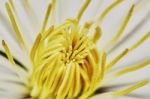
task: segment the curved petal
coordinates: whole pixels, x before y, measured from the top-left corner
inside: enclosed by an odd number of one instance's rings
[[[22,96],[22,98],[28,93],[28,89],[24,83],[18,76],[17,74],[11,66],[11,64],[9,64],[7,60],[2,60],[4,59],[0,58],[1,59],[0,70],[0,99],[2,99],[2,97],[4,98],[5,96],[5,99],[8,97],[10,99],[10,96],[13,99],[20,99]]]

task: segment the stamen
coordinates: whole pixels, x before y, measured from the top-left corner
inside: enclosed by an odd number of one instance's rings
[[[56,17],[55,16],[56,12],[55,14],[56,9],[55,11],[56,5],[56,0],[52,0],[52,13],[51,20],[50,20],[52,25],[54,25],[56,18],[55,20]]]
[[[88,73],[88,75],[91,81],[91,79],[93,71],[91,65],[90,67],[90,63],[86,60],[84,60],[84,65],[86,66]]]
[[[92,21],[87,21],[84,26],[84,28],[85,28],[89,29],[92,25],[94,22]]]
[[[15,63],[13,59],[13,56],[12,56],[10,51],[7,45],[3,39],[2,41],[2,45],[5,51],[8,58],[13,65],[15,65]]]
[[[93,42],[96,43],[100,38],[102,34],[102,32],[100,28],[101,27],[96,27],[95,32],[92,38]]]
[[[129,49],[128,49],[127,53],[125,50],[125,53],[121,53],[124,55],[122,56],[120,56],[117,58],[121,57],[121,58],[129,52],[135,49],[140,45],[147,39],[150,37],[150,32],[149,32],[136,43]],[[115,63],[114,64],[112,60],[112,65],[111,63],[107,65],[109,66],[105,66],[107,67],[106,70],[107,72],[109,69],[110,68],[114,65],[115,65],[116,62],[117,64],[117,59]],[[115,57],[115,59],[116,59],[116,58]],[[114,59],[114,61],[115,61],[115,60]]]
[[[81,68],[80,66],[81,77],[83,78],[84,82],[84,87],[83,92],[86,92],[88,89],[90,85],[90,80],[86,72],[82,69]]]
[[[68,95],[68,99],[74,98],[73,97],[75,87],[75,83],[76,83],[75,79],[72,79],[72,82],[70,83],[72,83],[69,89]],[[73,76],[71,77],[75,78],[76,73],[75,75],[76,71],[76,64],[74,62],[75,67],[74,68]]]
[[[87,58],[93,69],[92,77],[91,80],[90,87],[87,92],[86,91],[84,95],[80,97],[80,99],[85,98],[92,94],[95,89],[97,80],[97,78],[99,75],[98,76],[99,73],[97,64],[95,62],[94,58],[90,52],[89,51]]]
[[[100,68],[100,72],[98,77],[97,84],[99,84],[99,82],[103,79],[105,71],[105,67],[104,67],[106,63],[107,54],[104,52],[103,54],[102,52],[100,63],[101,61]]]
[[[106,48],[105,46],[104,49],[107,48],[111,47],[110,48],[117,42],[117,41],[121,36],[123,33],[132,15],[134,8],[134,4],[129,11],[121,27],[118,32],[111,41],[109,41],[107,45],[106,44]]]
[[[143,43],[144,43],[144,41],[148,39],[150,36],[150,31],[139,40],[138,41],[138,42],[133,45],[129,50],[131,51],[135,49]]]
[[[85,2],[80,9],[77,15],[77,19],[79,22],[84,12],[88,6],[90,4],[91,0],[86,0]]]
[[[94,59],[94,58],[90,52],[88,52],[87,59],[91,65],[93,69],[92,79],[93,83],[96,76],[95,75],[97,74],[97,70],[98,68],[96,67],[99,67],[95,65],[97,65]]]
[[[54,49],[50,52],[45,54],[45,55],[40,58],[44,59],[49,56],[62,50],[64,49],[62,47],[58,47],[58,48],[54,50]]]
[[[48,27],[50,28],[45,32],[42,34],[42,38],[43,36],[42,41],[44,41],[49,35],[50,37],[50,33],[54,30],[54,25],[50,26],[52,27]]]
[[[45,17],[43,23],[42,27],[41,32],[42,33],[45,31],[48,20],[49,17],[51,12],[52,5],[50,4],[49,4],[47,9]]]
[[[123,1],[125,0],[116,0],[116,1],[109,5],[102,13],[99,17],[99,20],[102,21],[105,17],[112,9],[118,5]]]
[[[8,3],[5,4],[7,5],[5,5],[10,19],[15,32],[16,32],[17,37],[22,46],[22,47],[26,49],[26,46],[20,31],[18,26],[16,22],[12,11]]]
[[[74,63],[69,63],[67,67],[67,69],[66,74],[62,83],[58,91],[59,97],[62,96],[60,97],[65,97],[67,93],[69,90],[69,88],[71,84],[72,78],[73,80],[73,75],[75,67]],[[66,85],[67,85],[67,86],[66,87]]]
[[[54,58],[52,60],[55,61],[56,66],[53,66],[53,64],[49,64],[51,66],[51,69],[50,70],[46,68],[46,71],[45,72],[47,72],[48,74],[45,74],[45,75],[48,75],[48,79],[47,80],[45,80],[45,83],[43,83],[41,82],[41,84],[43,84],[44,85],[44,88],[43,88],[42,95],[40,95],[40,97],[41,99],[45,99],[52,96],[50,94],[55,93],[53,92],[55,88],[56,89],[57,87],[54,88],[53,90],[50,89],[53,87],[54,81],[59,69],[62,70],[60,71],[61,74],[63,72],[64,66],[61,65],[61,67],[60,67],[60,64],[64,64],[60,61],[60,55],[58,57],[55,58],[56,59],[56,61],[54,60]],[[56,63],[56,61],[59,61]],[[59,82],[56,82],[58,84]]]
[[[49,86],[50,89],[52,85],[55,77],[59,68],[60,68],[60,64],[64,64],[60,61],[60,54],[57,58],[56,56],[56,60],[58,61],[55,65],[55,67],[52,67],[51,70],[47,70],[50,72],[51,72],[51,73],[48,78],[45,82],[45,87]],[[55,61],[54,58],[53,61]],[[49,63],[49,65],[50,65],[50,64]],[[51,64],[51,66],[52,66],[52,65]]]
[[[82,44],[83,42],[87,42],[87,40],[86,36],[84,36],[81,38],[82,39],[78,41],[74,47],[74,50],[78,49]]]
[[[87,35],[88,32],[94,22],[92,21],[89,21],[85,22],[85,23],[82,28],[79,32],[80,36],[83,37],[85,36],[83,35]]]
[[[34,43],[30,54],[31,60],[35,61],[34,60],[34,57],[37,49],[41,40],[42,36],[43,35],[39,34],[36,39]]]
[[[148,61],[144,61],[143,63],[133,66],[130,67],[119,71],[116,73],[115,72],[115,76],[121,76],[128,73],[133,72],[140,69],[144,68],[144,67],[149,65],[150,64],[150,60],[146,60]]]
[[[14,0],[9,0],[9,2],[14,12],[15,11],[16,11],[13,1]]]
[[[38,97],[39,96],[41,91],[42,91],[39,87],[38,85],[34,85],[30,94],[32,98],[33,97]]]
[[[93,55],[96,62],[96,63],[100,64],[98,63],[101,63],[100,59],[101,61],[100,54],[101,54],[98,50],[97,48],[96,50],[96,47],[92,49],[92,55]],[[103,56],[103,53],[102,54]]]
[[[76,73],[75,77],[76,75],[75,79],[76,81],[76,85],[74,89],[74,92],[73,96],[76,97],[79,93],[81,88],[80,81],[81,83],[80,75],[81,71],[79,65],[77,63],[76,66],[75,75]]]
[[[116,96],[122,96],[130,93],[135,90],[144,86],[147,84],[148,84],[149,81],[148,80],[144,80],[144,81],[139,82],[136,84],[126,89],[115,92],[111,95]]]
[[[64,66],[62,66],[60,70],[58,72],[56,76],[54,82],[56,83],[53,83],[53,85],[51,89],[51,92],[49,93],[54,93],[56,96],[56,91],[57,93],[56,89],[57,91],[64,78],[66,67]]]
[[[27,66],[25,66],[19,61],[15,58],[13,56],[13,59],[16,64],[17,65],[24,69],[25,71],[29,71],[28,70],[26,67]],[[8,59],[8,58],[6,54],[6,53],[1,50],[0,51],[0,56],[2,56],[7,59]]]
[[[9,60],[12,64],[14,69],[19,76],[21,80],[26,81],[23,83],[27,84],[28,82],[23,72],[22,72],[20,68],[18,68],[16,64],[10,51],[7,45],[3,39],[2,41],[2,45]]]
[[[126,55],[129,51],[129,49],[125,49],[123,52],[116,57],[107,65],[106,64],[105,70],[106,72],[110,70],[116,63]]]
[[[29,0],[23,0],[27,5],[29,2]]]

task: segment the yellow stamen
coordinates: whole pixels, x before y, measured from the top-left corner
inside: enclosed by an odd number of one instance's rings
[[[144,86],[147,84],[148,84],[149,81],[148,80],[144,80],[144,81],[139,82],[136,84],[126,89],[112,93],[114,94],[111,95],[116,96],[122,96],[130,93],[135,90]]]
[[[119,71],[116,73],[115,72],[115,76],[121,76],[128,73],[133,72],[140,69],[144,68],[144,67],[149,65],[150,64],[150,60],[146,60],[148,61],[144,61],[143,63],[133,66],[130,67]]]
[[[127,52],[129,52],[135,49],[139,46],[147,39],[150,37],[150,32],[149,32],[144,36],[136,43],[129,49],[128,50],[126,53],[126,51],[123,53],[122,53],[123,56],[117,56],[119,57],[117,58],[122,57],[127,54]],[[116,60],[116,61],[115,63],[115,60],[115,58],[113,63],[113,60],[111,64],[110,62],[106,67],[106,71],[107,71],[114,65],[116,65],[114,64],[117,63],[118,60]],[[120,54],[120,55],[121,55],[121,54]]]
[[[34,85],[30,94],[32,98],[33,97],[38,97],[40,95],[41,89],[37,86],[39,85]]]
[[[63,63],[60,61],[60,56],[59,56],[57,57],[56,58],[58,62],[57,61],[56,66],[51,68],[51,70],[47,70],[46,72],[48,72],[48,71],[52,73],[48,76],[50,77],[44,82],[46,82],[44,86],[47,87],[48,85],[50,89],[52,85],[53,84],[54,78],[56,75],[59,68],[59,65]],[[53,60],[54,62],[54,57]],[[51,64],[51,66],[52,66],[52,65]]]
[[[11,54],[11,53],[7,45],[3,39],[2,41],[2,45],[5,51],[8,58],[13,65],[15,65],[15,63],[12,55]]]
[[[109,5],[102,13],[99,17],[99,20],[102,21],[109,12],[115,7],[120,4],[123,0],[116,0],[116,1]]]
[[[75,87],[75,83],[76,83],[75,79],[72,79],[71,83],[72,83],[69,89],[68,95],[68,99],[71,99],[73,96]],[[73,78],[75,78],[76,66],[75,62],[74,64],[75,66],[73,74]]]
[[[100,59],[101,61],[100,56],[100,52],[97,50],[99,49],[93,48],[92,53],[94,57],[95,61],[95,62],[99,64],[101,62]]]
[[[106,59],[107,55],[105,52],[101,55],[101,61],[100,68],[101,66],[100,71],[100,72],[98,76],[97,84],[99,84],[99,82],[103,79],[105,71],[105,67],[104,67],[106,63]]]
[[[36,48],[37,49],[42,37],[42,36],[43,35],[39,34],[34,43],[34,47],[33,45],[30,55],[32,55],[30,57],[32,58],[30,59],[34,61],[34,57],[36,52]]]
[[[75,72],[76,76],[75,81],[76,79],[76,85],[74,89],[74,95],[72,96],[76,97],[79,93],[81,88],[80,82],[81,80],[80,79],[80,75],[81,71],[79,66],[80,65],[76,64],[76,71]]]
[[[57,88],[59,88],[61,81],[64,76],[66,68],[67,67],[63,66],[62,67],[58,72],[55,78],[54,82],[57,82],[55,83],[54,84],[51,89],[51,93],[52,92],[56,94],[57,90],[56,92]]]
[[[55,88],[57,87],[53,88],[53,90],[51,90],[53,86],[53,83],[58,72],[57,72],[59,69],[59,67],[61,71],[61,74],[64,68],[64,66],[61,66],[61,68],[60,68],[60,64],[62,64],[62,62],[60,60],[60,54],[57,58],[56,56],[55,59],[59,62],[56,62],[58,63],[54,62],[56,65],[55,67],[53,65],[54,64],[48,64],[52,66],[53,66],[53,67],[50,68],[52,69],[46,69],[45,73],[49,73],[44,75],[48,75],[48,79],[44,81],[46,82],[42,85],[44,85],[44,88],[42,89],[46,89],[41,93],[43,94],[39,96],[41,97],[39,98],[44,99],[48,97],[51,97],[50,93],[51,94],[52,94],[54,90],[54,89],[57,89]],[[54,61],[55,61],[53,57],[53,59],[49,61],[53,61],[52,60]],[[57,84],[59,83],[57,82],[56,82]]]
[[[42,35],[43,39],[41,40],[45,41],[43,40],[48,37],[50,33],[54,30],[54,26],[53,25],[50,27],[49,28],[46,32],[45,31]]]
[[[16,10],[14,5],[13,0],[9,0],[9,2],[11,6],[14,11]]]
[[[88,89],[90,85],[90,80],[87,74],[84,70],[80,68],[81,76],[84,80],[84,87],[83,92],[86,92]]]
[[[27,4],[29,4],[29,0],[22,0]]]
[[[16,32],[17,37],[22,46],[26,49],[26,46],[20,31],[18,26],[15,20],[15,18],[11,9],[8,3],[6,3],[6,8],[10,19],[15,32]]]
[[[27,79],[25,79],[25,77],[24,73],[20,70],[22,69],[18,68],[16,64],[10,51],[7,45],[3,39],[2,41],[2,45],[9,60],[12,64],[14,69],[19,76],[21,80],[26,81],[23,83],[27,84],[27,82],[28,84]]]
[[[52,0],[52,10],[55,11],[56,4],[56,0]]]
[[[109,41],[107,45],[105,45],[107,46],[103,48],[108,48],[113,46],[121,36],[123,33],[132,15],[134,8],[134,4],[129,11],[121,27],[118,32],[111,41]]]
[[[52,0],[52,4],[51,2],[52,6],[52,13],[51,20],[50,20],[52,25],[54,25],[55,20],[56,16],[55,18],[56,12],[55,14],[56,9],[55,11],[56,7],[56,0]]]
[[[48,20],[49,17],[51,12],[51,6],[52,8],[51,4],[49,4],[47,9],[45,17],[43,23],[42,27],[41,32],[44,32],[45,31]]]
[[[147,33],[147,34],[143,36],[139,41],[138,39],[138,42],[133,45],[129,50],[131,51],[135,49],[143,43],[144,43],[144,41],[148,39],[150,36],[150,32]]]
[[[80,9],[77,15],[78,22],[79,21],[80,21],[81,18],[84,12],[88,6],[90,4],[91,0],[85,0],[85,2]]]
[[[101,27],[96,27],[95,32],[92,38],[93,42],[96,43],[99,39],[101,36],[102,32],[100,28]]]
[[[110,70],[121,58],[122,60],[122,56],[123,58],[129,51],[129,49],[125,49],[124,51],[115,58],[107,65],[106,66],[105,70],[106,72]]]
[[[84,26],[84,28],[85,28],[89,29],[94,22],[92,21],[87,21]]]
[[[62,86],[61,84],[59,91],[58,89],[58,94],[63,97],[65,97],[65,96],[69,90],[69,88],[71,84],[71,82],[73,78],[74,69],[75,67],[73,63],[69,63],[68,66],[66,73],[66,75],[62,83]],[[69,86],[64,86],[67,84]]]
[[[88,54],[87,58],[89,62],[93,67],[92,82],[93,80],[92,84],[93,84],[96,78],[97,73],[98,69],[98,67],[94,59],[94,58],[91,53],[88,53]],[[92,87],[93,87],[93,86],[92,85]]]
[[[99,74],[98,76],[99,72],[97,64],[98,65],[97,63],[96,65],[94,58],[91,53],[88,53],[88,57],[87,57],[90,64],[92,64],[93,68],[93,72],[90,84],[90,86],[89,90],[82,95],[79,99],[83,99],[86,98],[94,92],[97,82],[98,78]]]

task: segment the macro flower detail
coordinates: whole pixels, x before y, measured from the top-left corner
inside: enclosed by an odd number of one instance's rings
[[[108,59],[109,53],[122,36],[126,28],[134,13],[137,4],[132,3],[129,8],[118,31],[114,35],[104,46],[103,48],[99,48],[99,42],[102,38],[104,33],[101,25],[109,13],[118,6],[123,3],[129,1],[119,0],[115,0],[109,5],[105,8],[97,19],[90,19],[83,23],[81,21],[85,11],[87,10],[92,0],[85,0],[75,17],[66,19],[62,22],[58,24],[54,22],[56,14],[56,5],[60,1],[52,0],[48,6],[46,11],[42,25],[31,47],[28,45],[26,40],[22,33],[17,18],[20,16],[16,9],[15,2],[12,0],[8,0],[5,4],[6,11],[13,29],[15,33],[15,39],[21,50],[25,55],[29,63],[28,66],[20,61],[22,60],[14,58],[17,57],[13,54],[9,45],[6,40],[2,40],[2,45],[3,49],[0,49],[0,55],[7,60],[9,60],[9,62],[13,68],[13,72],[17,78],[22,84],[24,88],[23,90],[19,89],[22,93],[21,95],[11,95],[6,98],[11,99],[11,98],[24,99],[87,99],[92,98],[98,94],[100,94],[100,99],[106,99],[102,97],[105,96],[110,99],[126,95],[148,84],[150,80],[144,79],[137,82],[124,88],[118,90],[98,92],[99,89],[103,88],[106,83],[111,81],[111,80],[141,69],[142,69],[150,64],[150,60],[148,58],[141,63],[137,63],[132,66],[120,69],[116,71],[111,74],[112,68],[122,59],[127,55],[132,52],[145,42],[150,36],[150,30],[146,33],[135,43],[129,47],[125,47],[122,52],[116,55],[109,62]],[[31,12],[29,13],[31,20],[35,13],[31,11],[32,9],[28,0],[22,0],[23,6],[24,4],[26,11],[28,8]],[[52,21],[50,25],[48,25],[48,20]]]

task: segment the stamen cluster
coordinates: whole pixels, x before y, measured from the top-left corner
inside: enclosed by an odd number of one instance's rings
[[[45,99],[49,97],[61,98],[61,99],[65,97],[72,98],[83,96],[87,94],[88,95],[94,91],[97,84],[96,84],[100,79],[101,77],[100,73],[101,69],[99,65],[100,59],[99,53],[95,45],[94,40],[87,35],[89,31],[90,24],[85,24],[82,28],[80,27],[79,26],[77,21],[73,20],[67,20],[65,23],[55,28],[53,26],[49,28],[49,30],[45,32],[40,34],[35,43],[36,47],[35,50],[33,47],[32,60],[32,61],[34,65],[32,74],[32,78],[33,88],[31,94],[32,97],[41,97],[41,99]]]

